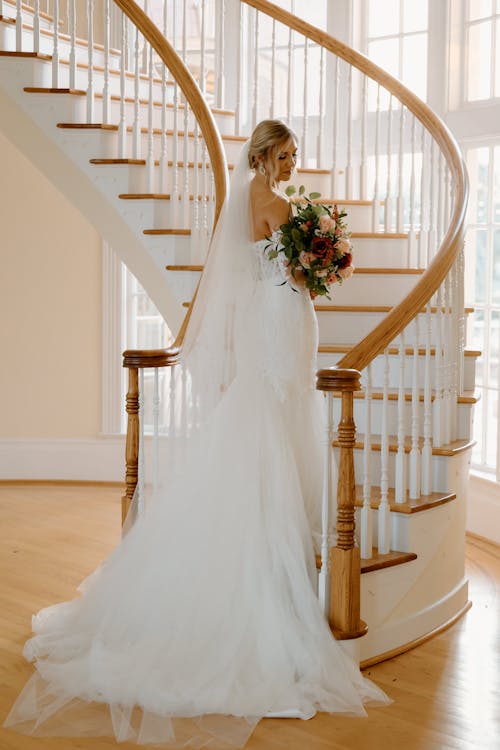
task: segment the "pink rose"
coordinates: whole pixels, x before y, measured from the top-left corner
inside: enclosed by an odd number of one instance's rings
[[[337,276],[334,271],[333,273],[330,273],[326,279],[326,281],[327,285],[331,285],[337,282],[338,281]]]
[[[324,278],[329,275],[329,270],[324,268],[320,270],[315,270],[315,276],[319,278]]]
[[[349,240],[344,238],[341,238],[336,242],[335,247],[337,251],[343,253],[341,254],[345,254],[349,252],[351,248],[351,244]]]
[[[310,266],[311,262],[315,259],[315,256],[311,253],[307,253],[309,252],[302,251],[299,256],[299,261],[302,266],[307,269],[311,267]]]
[[[335,222],[328,215],[324,214],[319,217],[319,228],[322,233],[328,233],[331,229],[335,227]]]
[[[341,278],[345,280],[350,278],[353,274],[355,269],[353,265],[349,265],[348,267],[342,268],[338,270],[338,274],[342,277]]]

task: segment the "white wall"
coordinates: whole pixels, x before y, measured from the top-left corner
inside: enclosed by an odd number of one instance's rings
[[[471,532],[494,542],[500,545],[500,485],[496,482],[471,474],[469,481],[467,509],[467,531]]]
[[[85,446],[94,445],[99,433],[101,418],[101,239],[95,230],[73,205],[0,133],[0,244],[1,262],[0,285],[0,323],[2,416],[0,422],[0,478],[57,478],[69,475],[73,478],[120,478],[101,475],[98,468],[85,468]],[[69,467],[68,448],[80,456],[77,466]],[[61,450],[62,441],[68,441],[65,450]]]

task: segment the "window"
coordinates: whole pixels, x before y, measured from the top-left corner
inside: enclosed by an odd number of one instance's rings
[[[485,100],[500,97],[500,28],[500,0],[468,0],[466,24],[467,74],[467,86],[466,95],[468,101]]]
[[[467,150],[467,159],[471,188],[466,245],[466,299],[474,305],[475,311],[469,323],[468,345],[483,352],[477,364],[476,377],[476,387],[482,397],[476,407],[474,437],[477,442],[473,454],[473,465],[480,470],[495,473],[500,481],[498,402],[499,383],[500,327],[500,142]]]
[[[366,50],[369,58],[401,81],[425,102],[427,95],[428,10],[428,2],[415,2],[415,0],[365,0],[367,20]],[[369,109],[374,110],[377,106],[377,87],[374,85],[370,87],[368,102]],[[384,96],[379,105],[384,109],[388,109],[388,97]]]

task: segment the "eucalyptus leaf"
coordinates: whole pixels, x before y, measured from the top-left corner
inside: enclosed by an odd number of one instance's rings
[[[312,192],[309,194],[309,198],[312,200],[318,199],[321,197],[321,193],[317,192]]]
[[[303,185],[302,184],[299,188],[299,196],[300,196],[304,195],[305,191],[305,186]]]
[[[285,194],[290,197],[296,193],[296,189],[294,185],[289,185],[285,190]]]

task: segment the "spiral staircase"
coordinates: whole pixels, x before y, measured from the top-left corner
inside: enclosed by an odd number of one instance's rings
[[[334,633],[367,665],[406,649],[455,621],[469,606],[464,569],[465,492],[470,458],[476,351],[466,350],[463,292],[463,227],[468,188],[458,148],[440,120],[404,86],[351,48],[265,0],[220,0],[213,22],[214,50],[195,59],[189,47],[186,3],[173,4],[183,18],[171,18],[165,2],[158,26],[131,0],[67,3],[63,21],[58,0],[46,12],[14,0],[0,0],[0,127],[10,140],[82,211],[140,281],[177,336],[170,350],[125,352],[124,365],[129,369],[126,508],[140,479],[144,450],[144,373],[182,367],[182,339],[214,223],[227,192],[229,172],[253,124],[267,115],[286,118],[299,135],[301,156],[296,180],[346,209],[355,249],[356,274],[349,283],[335,290],[332,302],[316,304],[320,333],[318,388],[324,392],[328,416],[325,434],[325,494],[332,491],[328,469],[332,448],[340,457],[337,548],[321,550],[319,581]],[[316,64],[319,84],[314,112],[306,80],[300,97],[293,79]],[[208,23],[208,6],[202,2],[201,28]]]

